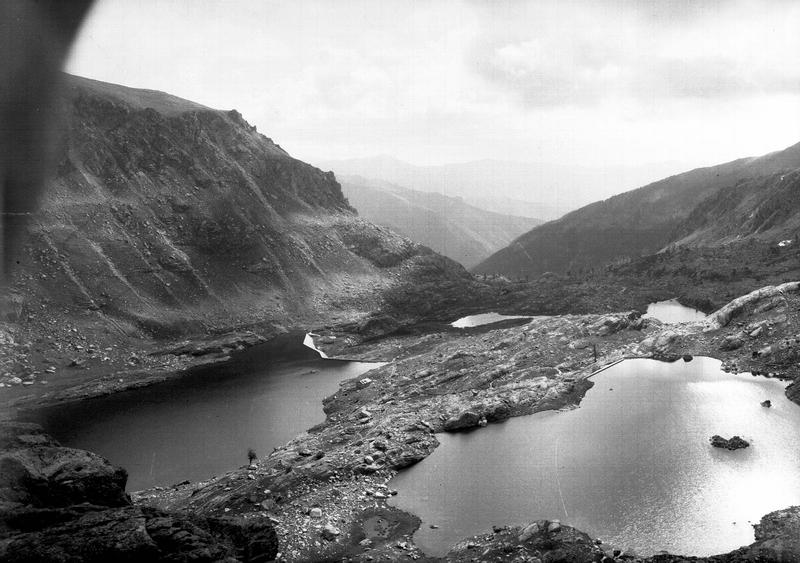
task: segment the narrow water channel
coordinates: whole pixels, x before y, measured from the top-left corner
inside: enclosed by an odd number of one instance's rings
[[[768,512],[800,503],[800,407],[784,397],[784,383],[744,374],[726,374],[717,360],[697,358],[690,362],[663,363],[652,360],[627,360],[593,377],[594,383],[578,409],[561,412],[550,411],[516,418],[469,433],[437,435],[442,443],[431,456],[400,474],[391,483],[399,492],[392,503],[419,516],[423,522],[414,539],[431,555],[443,555],[452,544],[465,537],[490,531],[493,525],[522,524],[539,518],[559,519],[613,545],[649,555],[661,550],[682,554],[705,555],[726,552],[754,541],[752,524]],[[708,439],[716,433],[728,437],[737,434],[751,441],[750,448],[734,451],[714,449]],[[769,398],[772,409],[759,405]]]
[[[518,319],[529,319],[529,316],[509,315],[504,315],[493,312],[476,314],[460,318],[450,324],[455,328],[470,328],[499,322],[507,320]]]
[[[302,345],[303,334],[282,337],[270,343],[247,350],[225,365],[192,370],[179,379],[131,391],[29,414],[28,418],[39,422],[64,445],[91,450],[129,471],[128,491],[159,485],[170,485],[184,480],[197,481],[246,465],[248,448],[253,448],[259,456],[264,456],[324,419],[322,399],[336,392],[341,381],[357,376],[382,364],[324,360],[314,351]]]

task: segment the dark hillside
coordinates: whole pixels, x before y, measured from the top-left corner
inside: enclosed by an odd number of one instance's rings
[[[564,272],[571,270],[580,271],[615,261],[621,261],[657,252],[669,244],[693,235],[692,224],[697,228],[718,217],[709,216],[701,217],[704,208],[710,213],[716,197],[719,203],[732,197],[732,190],[739,189],[741,194],[748,193],[753,197],[736,199],[745,207],[737,206],[740,213],[767,213],[775,201],[769,194],[786,191],[792,172],[800,169],[800,143],[781,151],[760,157],[741,159],[717,166],[692,170],[581,208],[559,219],[532,229],[473,269],[480,273],[498,273],[514,277],[535,276],[547,271]],[[796,217],[800,210],[800,201],[795,198],[785,213]],[[786,215],[784,222],[789,229],[794,222]],[[713,237],[704,239],[705,244],[719,243]]]

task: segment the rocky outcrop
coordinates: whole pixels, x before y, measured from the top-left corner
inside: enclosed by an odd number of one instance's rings
[[[740,314],[748,307],[754,307],[758,304],[770,299],[777,297],[784,297],[788,294],[800,291],[800,282],[796,281],[794,282],[789,282],[776,286],[769,286],[758,289],[746,295],[737,298],[730,302],[722,308],[711,314],[704,321],[706,330],[716,330],[727,325],[735,317]]]
[[[739,436],[735,435],[729,439],[726,439],[718,435],[715,435],[710,438],[710,442],[713,447],[731,450],[743,449],[749,447],[750,443]]]
[[[568,562],[598,562],[611,563],[617,561],[636,563],[685,563],[690,560],[699,563],[740,563],[757,561],[795,563],[800,561],[800,507],[792,507],[765,515],[754,527],[755,542],[732,552],[708,557],[695,557],[663,552],[650,556],[642,556],[629,549],[604,543],[558,521],[538,520],[523,526],[496,526],[492,533],[472,537],[459,542],[443,559],[450,562],[469,562],[477,560],[489,562],[515,561]]]
[[[776,511],[763,516],[759,523],[754,525],[754,529],[756,542],[742,551],[752,559],[759,558],[765,561],[800,562],[800,505]]]
[[[43,563],[129,561],[265,562],[274,559],[277,552],[277,539],[272,525],[268,521],[248,522],[233,518],[206,518],[198,516],[172,514],[158,509],[134,507],[124,489],[127,476],[124,470],[111,465],[103,458],[85,451],[62,447],[36,425],[11,422],[0,423],[0,560],[11,562],[39,561]]]
[[[638,347],[638,353],[649,356],[654,358],[669,361],[673,361],[682,356],[679,345],[681,334],[671,329],[667,329],[655,335],[648,337],[641,342]]]
[[[537,520],[524,526],[516,527],[496,527],[493,533],[469,538],[458,543],[445,555],[444,560],[450,562],[472,562],[479,556],[481,561],[538,561],[552,563],[583,562],[588,563],[601,560],[605,555],[603,549],[588,535],[572,527],[563,525],[559,521]]]
[[[588,330],[596,336],[608,336],[624,329],[641,330],[647,323],[646,319],[643,319],[641,313],[633,311],[628,313],[607,315],[602,318],[598,321]]]
[[[448,418],[444,423],[443,428],[446,431],[450,432],[469,429],[478,426],[481,420],[483,420],[485,425],[485,419],[476,413],[471,411],[464,411],[456,416]]]
[[[115,507],[129,505],[129,500],[123,491],[128,475],[123,469],[112,466],[98,455],[81,450],[61,447],[35,425],[20,423],[5,423],[0,430],[0,502],[12,505],[28,505],[34,507],[61,507],[87,502],[96,505]]]

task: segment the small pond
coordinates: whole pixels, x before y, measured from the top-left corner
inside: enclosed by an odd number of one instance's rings
[[[665,363],[641,359],[624,361],[593,377],[594,384],[577,410],[549,411],[516,418],[469,433],[437,435],[442,443],[427,459],[397,475],[391,485],[400,492],[393,500],[394,505],[419,515],[423,522],[415,537],[419,545],[432,555],[442,555],[453,543],[465,537],[490,531],[493,525],[523,524],[539,518],[558,519],[616,546],[649,555],[661,550],[684,554],[705,555],[725,552],[753,542],[753,524],[768,512],[800,503],[800,407],[784,397],[785,383],[744,374],[728,374],[721,371],[718,360],[697,358],[690,362]],[[708,438],[716,433],[726,437],[738,434],[752,442],[748,449],[730,451],[711,448]],[[769,398],[772,409],[759,405]]]
[[[129,473],[128,490],[132,491],[159,485],[166,486],[185,480],[203,480],[247,464],[247,448],[253,448],[259,456],[264,456],[324,419],[322,399],[338,391],[340,381],[357,376],[382,364],[324,360],[314,351],[302,345],[302,335],[290,335],[240,353],[230,363],[192,370],[178,379],[151,386],[29,414],[28,418],[39,422],[64,445],[90,450],[127,469]]]
[[[508,320],[519,319],[527,319],[531,318],[530,316],[504,315],[493,312],[480,314],[463,317],[451,323],[451,326],[455,328],[470,328],[499,322]]]
[[[662,301],[649,304],[645,316],[655,318],[665,323],[679,323],[703,321],[707,315],[696,309],[682,305],[675,299],[670,300]]]

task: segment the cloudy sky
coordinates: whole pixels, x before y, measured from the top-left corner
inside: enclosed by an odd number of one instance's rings
[[[295,156],[312,161],[386,154],[420,164],[496,159],[604,166],[674,163],[676,170],[769,152],[800,141],[800,2],[785,0],[580,1],[312,0],[98,0],[70,60],[69,72],[126,85],[163,90],[220,109],[236,109]]]

